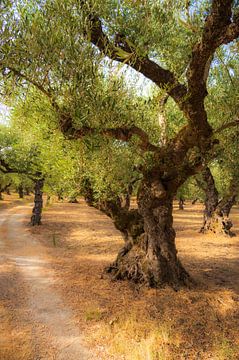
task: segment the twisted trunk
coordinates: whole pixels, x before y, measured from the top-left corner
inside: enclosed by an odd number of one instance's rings
[[[31,220],[30,224],[33,226],[37,225],[41,225],[41,219],[43,204],[43,193],[44,179],[38,179],[35,181],[34,194],[34,207],[32,213]]]
[[[223,215],[229,217],[231,210],[233,206],[236,202],[237,194],[234,194],[230,196],[226,198],[225,198],[220,202],[219,207],[220,205],[220,210]]]
[[[213,177],[209,168],[206,168],[203,172],[203,179],[206,184],[203,188],[206,194],[204,214],[204,219],[202,229],[201,227],[200,232],[205,233],[210,232],[216,234],[220,234],[229,236],[233,236],[235,234],[231,230],[233,225],[232,221],[228,217],[230,210],[230,206],[232,206],[235,199],[230,201],[227,205],[227,201],[223,200],[219,202],[218,191],[217,191]],[[223,208],[225,204],[225,209]]]
[[[169,189],[168,184],[164,184],[152,175],[144,179],[140,187],[138,194],[139,215],[143,218],[144,230],[133,241],[128,242],[117,258],[113,271],[115,279],[130,279],[137,283],[146,284],[151,287],[159,287],[165,284],[169,284],[176,289],[183,285],[188,285],[190,282],[190,278],[177,256],[177,252],[175,244],[175,232],[173,228],[173,219],[172,215],[174,191]]]

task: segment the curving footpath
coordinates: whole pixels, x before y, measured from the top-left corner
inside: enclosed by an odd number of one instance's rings
[[[47,255],[45,249],[33,238],[29,234],[23,225],[23,221],[30,216],[31,206],[18,206],[0,212],[0,303],[2,299],[2,307],[0,313],[0,359],[9,360],[83,360],[90,358],[90,353],[83,344],[83,338],[74,322],[73,313],[65,304],[61,297],[53,287],[56,282],[50,259]]]

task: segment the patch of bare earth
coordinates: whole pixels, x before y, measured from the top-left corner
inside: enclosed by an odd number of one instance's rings
[[[234,208],[232,216],[237,236],[232,238],[219,237],[204,235],[198,233],[202,220],[202,205],[186,205],[185,211],[174,210],[179,255],[187,269],[197,282],[198,286],[191,290],[183,289],[177,292],[167,288],[157,290],[143,289],[126,282],[112,282],[103,272],[104,267],[114,259],[123,242],[120,233],[116,231],[110,219],[95,209],[89,207],[82,201],[78,204],[58,203],[44,210],[42,227],[27,228],[34,238],[40,241],[52,259],[51,263],[57,281],[53,285],[73,311],[76,323],[84,334],[94,354],[92,359],[102,360],[119,359],[135,360],[180,359],[211,359],[216,360],[239,359],[238,334],[239,266],[238,262],[239,208]]]

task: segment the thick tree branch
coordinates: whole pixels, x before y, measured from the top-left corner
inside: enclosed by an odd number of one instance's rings
[[[201,40],[193,47],[191,59],[187,72],[188,92],[184,102],[181,107],[190,124],[180,131],[174,139],[174,144],[183,158],[186,150],[197,143],[203,155],[211,146],[211,137],[213,133],[212,129],[207,120],[207,115],[204,104],[205,97],[207,96],[207,87],[206,87],[210,66],[215,52],[218,47],[223,44],[233,40],[238,35],[231,21],[232,13],[232,0],[213,0],[210,14],[206,19]],[[228,31],[231,35],[229,40]],[[230,28],[233,26],[234,31]]]
[[[126,142],[130,141],[133,136],[137,136],[139,138],[140,142],[139,147],[144,151],[159,151],[159,147],[156,146],[150,143],[149,138],[147,133],[138,127],[136,126],[132,126],[128,128],[124,127],[114,128],[101,129],[86,127],[86,126],[74,131],[71,127],[71,133],[67,136],[71,138],[78,139],[85,137],[83,136],[98,134],[110,137]],[[66,133],[66,132],[63,128],[63,132]]]
[[[232,11],[231,7],[233,2],[232,0],[213,0],[212,5],[211,12],[207,18],[205,24],[202,36],[201,41],[195,45],[192,52],[192,56],[187,73],[188,86],[190,94],[199,94],[205,97],[207,93],[206,90],[206,83],[211,62],[216,49],[226,41],[226,35],[229,31],[229,27],[232,25],[231,21]],[[231,31],[231,41],[234,39]],[[235,37],[237,32],[232,32]]]
[[[13,173],[17,172],[13,170],[4,159],[0,159],[0,170],[1,172],[6,174],[9,173]]]
[[[185,86],[179,83],[175,75],[170,71],[163,68],[146,56],[139,56],[137,55],[133,46],[129,46],[126,38],[122,38],[114,44],[108,38],[103,30],[101,21],[99,17],[89,13],[88,17],[90,25],[90,40],[94,45],[98,47],[100,51],[111,59],[128,65],[148,78],[161,88],[166,90],[169,95],[179,104],[181,103],[187,92],[187,90]]]
[[[230,42],[239,37],[239,16],[237,16],[237,17],[234,21],[234,22],[230,24],[227,30],[223,40],[223,43],[226,44]]]

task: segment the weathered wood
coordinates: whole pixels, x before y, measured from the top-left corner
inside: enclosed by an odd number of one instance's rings
[[[34,207],[32,213],[31,220],[30,224],[33,226],[37,225],[41,225],[41,220],[43,204],[43,193],[44,179],[40,178],[35,180],[34,193]]]

